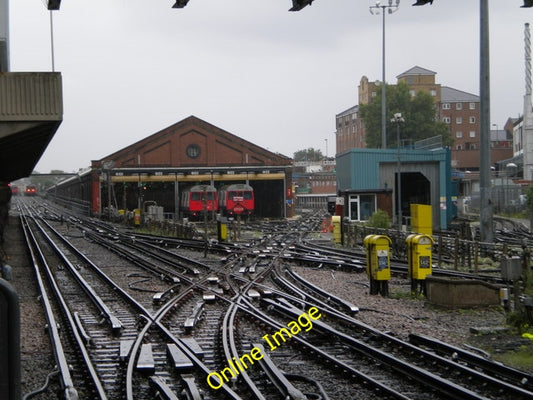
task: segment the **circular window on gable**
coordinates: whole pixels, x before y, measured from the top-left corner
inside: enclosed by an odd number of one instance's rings
[[[188,157],[193,159],[199,157],[201,150],[199,146],[195,144],[189,144],[186,149],[186,153]]]

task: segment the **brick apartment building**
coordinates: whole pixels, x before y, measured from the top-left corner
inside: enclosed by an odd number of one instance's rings
[[[479,170],[480,115],[480,101],[479,96],[436,83],[435,79],[436,73],[420,67],[416,66],[397,76],[397,81],[407,83],[412,97],[421,90],[429,93],[434,99],[436,107],[436,118],[448,124],[454,142],[451,148],[451,161],[453,169],[475,171]],[[336,115],[336,152],[339,154],[352,148],[366,148],[364,124],[358,114],[360,106],[356,105]],[[512,157],[512,135],[494,131],[491,135],[491,163],[494,164],[500,160]],[[368,104],[377,94],[381,87],[381,82],[370,82],[367,77],[363,75],[358,88],[358,96],[359,104]]]

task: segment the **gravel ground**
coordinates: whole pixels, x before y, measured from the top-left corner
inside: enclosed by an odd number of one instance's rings
[[[53,355],[50,349],[50,341],[46,331],[46,323],[41,303],[38,297],[38,291],[33,266],[27,252],[19,222],[18,217],[11,216],[5,234],[5,242],[1,246],[0,251],[6,254],[6,263],[12,267],[13,278],[11,283],[19,295],[21,342],[21,390],[23,395],[43,386],[47,375],[54,370],[55,362]]]
[[[309,281],[338,296],[349,301],[361,309],[355,318],[382,331],[387,331],[400,338],[407,340],[410,332],[433,337],[451,344],[461,346],[472,338],[470,327],[500,327],[505,325],[505,314],[499,307],[470,310],[448,310],[431,307],[424,299],[414,299],[409,296],[410,286],[407,280],[392,279],[389,283],[390,296],[386,298],[379,295],[369,295],[368,279],[365,273],[350,273],[341,271],[321,270],[299,267],[294,271]]]
[[[391,279],[389,286],[390,295],[387,299],[379,295],[369,295],[368,279],[365,273],[351,273],[340,271],[311,269],[303,267],[297,267],[293,270],[309,281],[340,297],[350,301],[361,309],[355,317],[365,323],[407,341],[410,333],[428,336],[481,355],[488,355],[493,359],[533,375],[531,359],[533,355],[533,341],[511,333],[506,324],[506,314],[501,306],[471,309],[444,309],[435,307],[423,299],[415,299],[410,296],[410,285],[408,280]],[[471,328],[483,333],[472,333]]]

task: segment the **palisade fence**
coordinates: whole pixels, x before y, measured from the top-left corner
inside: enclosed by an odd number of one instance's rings
[[[513,184],[506,184],[504,179],[502,184],[491,187],[491,201],[493,205],[493,210],[495,214],[502,213],[518,213],[522,211],[526,208],[525,199],[523,196],[523,189],[521,186]],[[467,205],[467,211],[470,212],[479,213],[480,205],[480,199],[479,192],[472,194],[470,204]]]
[[[433,264],[442,268],[471,271],[476,273],[487,272],[500,272],[500,263],[503,257],[517,256],[530,258],[527,247],[520,239],[513,240],[511,244],[502,242],[484,243],[476,239],[477,234],[472,229],[468,223],[460,224],[458,231],[446,232],[437,232],[432,235],[434,240],[433,255]],[[407,236],[416,232],[406,232],[393,229],[387,229],[371,227],[347,221],[343,221],[343,245],[347,247],[362,247],[364,238],[368,235],[374,234],[385,235],[391,239],[391,258],[402,261],[407,261],[407,247],[406,240]]]

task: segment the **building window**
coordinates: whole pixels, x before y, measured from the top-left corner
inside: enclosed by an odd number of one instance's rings
[[[462,103],[456,103],[456,110],[462,110]]]
[[[462,146],[463,145],[459,144],[456,146],[456,150],[462,150]]]
[[[442,109],[447,110],[448,110],[452,107],[450,107],[450,103],[443,103],[442,105]]]
[[[188,157],[193,159],[199,157],[201,150],[199,146],[195,144],[189,144],[186,149],[186,153]]]
[[[474,124],[476,123],[476,119],[475,116],[470,116],[469,118],[469,122],[470,124]]]
[[[470,131],[469,134],[470,138],[475,138],[476,136],[476,132],[474,131]]]
[[[451,120],[450,117],[443,117],[442,121],[447,124],[450,124]]]
[[[456,117],[456,124],[462,124],[462,117]]]
[[[476,103],[471,102],[470,104],[469,102],[469,109],[471,110],[475,110],[476,108]]]
[[[368,220],[373,213],[376,212],[376,196],[372,194],[365,195],[351,195],[349,199],[349,216],[350,220],[357,221],[364,221]]]
[[[434,97],[438,96],[437,95],[437,91],[435,89],[431,89],[430,91],[430,95]]]
[[[470,144],[469,147],[470,150],[476,150],[476,145],[474,144]]]
[[[411,97],[414,97],[416,93],[415,94],[415,90],[409,90],[409,93]]]
[[[463,136],[463,135],[462,131],[457,131],[456,134],[456,138],[462,138]]]
[[[372,99],[373,98],[377,96],[377,92],[373,91],[371,94]]]

